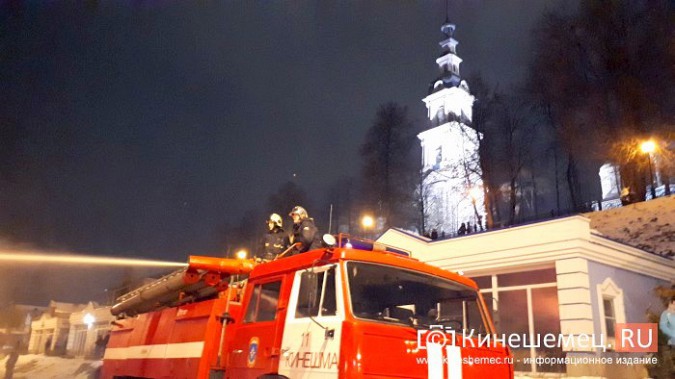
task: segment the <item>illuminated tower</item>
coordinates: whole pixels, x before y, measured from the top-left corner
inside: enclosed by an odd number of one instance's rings
[[[431,128],[417,135],[422,145],[422,157],[423,177],[421,193],[425,208],[425,226],[427,230],[435,229],[439,232],[455,233],[462,223],[470,223],[472,227],[478,223],[484,226],[486,221],[483,191],[482,174],[479,162],[479,141],[482,136],[471,127],[473,98],[466,82],[460,78],[459,66],[462,61],[456,54],[457,41],[453,37],[456,26],[446,20],[440,29],[446,37],[440,42],[443,52],[436,60],[441,72],[440,76],[431,83],[428,94],[423,100],[428,110],[428,116],[431,122]]]

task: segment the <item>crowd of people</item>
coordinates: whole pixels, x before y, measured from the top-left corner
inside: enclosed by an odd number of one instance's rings
[[[478,232],[481,232],[485,230],[481,222],[480,221],[473,224],[470,222],[462,222],[456,233],[458,237],[459,236],[465,235]],[[437,240],[440,236],[440,239],[445,239],[446,237],[445,231],[441,231],[440,235],[436,229],[432,229],[430,233],[425,233],[424,236],[433,240]]]
[[[473,233],[484,230],[482,225],[478,223],[471,224],[471,222],[467,222],[465,223],[461,223],[461,224],[457,232],[457,235],[464,235]]]
[[[284,230],[282,217],[278,213],[273,213],[268,217],[267,222],[268,229],[263,237],[263,242],[260,255],[259,256],[264,260],[270,261],[285,256],[290,256],[306,252],[320,247],[321,245],[319,233],[313,219],[309,217],[307,211],[301,206],[295,206],[289,214],[293,221],[293,225],[289,234]],[[473,225],[471,222],[462,223],[457,231],[459,236],[477,232],[484,230],[481,220],[481,216]],[[444,239],[446,235],[444,231],[439,234],[436,229],[432,229],[430,233],[426,233],[425,237],[435,240],[439,238]]]

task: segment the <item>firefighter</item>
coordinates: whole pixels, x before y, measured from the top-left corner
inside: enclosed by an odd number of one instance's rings
[[[21,342],[17,342],[8,355],[8,357],[5,363],[5,379],[12,379],[16,363],[17,363],[19,355],[20,343]]]
[[[262,258],[265,260],[274,260],[276,256],[285,250],[288,245],[288,238],[284,232],[283,227],[283,221],[280,215],[272,213],[267,220],[268,230],[263,239],[263,251]]]
[[[295,250],[290,254],[298,254],[306,252],[310,250],[316,249],[321,247],[320,237],[317,228],[314,223],[314,220],[308,216],[307,212],[302,206],[295,206],[289,214],[292,218],[294,223],[289,238],[289,245],[300,243],[293,248]]]

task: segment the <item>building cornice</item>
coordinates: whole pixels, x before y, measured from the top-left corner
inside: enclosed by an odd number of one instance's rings
[[[432,93],[425,97],[423,100],[426,104],[439,100],[447,96],[465,96],[470,98],[473,104],[474,96],[462,89],[458,87],[447,87]]]
[[[444,240],[426,242],[400,230],[391,230],[384,233],[378,241],[412,251],[412,256],[424,262],[453,271],[462,271],[470,275],[510,270],[524,270],[534,267],[550,266],[558,260],[573,258],[582,258],[606,265],[669,281],[675,278],[675,261],[637,248],[613,241],[591,233],[589,219],[582,216],[574,216],[564,218]]]

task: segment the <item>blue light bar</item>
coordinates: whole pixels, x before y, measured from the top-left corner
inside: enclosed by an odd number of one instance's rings
[[[350,248],[368,251],[382,251],[382,250],[396,254],[409,257],[410,253],[407,251],[391,247],[380,243],[376,243],[373,241],[360,239],[358,238],[349,237],[347,238],[339,238],[339,247]],[[375,245],[377,245],[378,249],[375,249]]]

